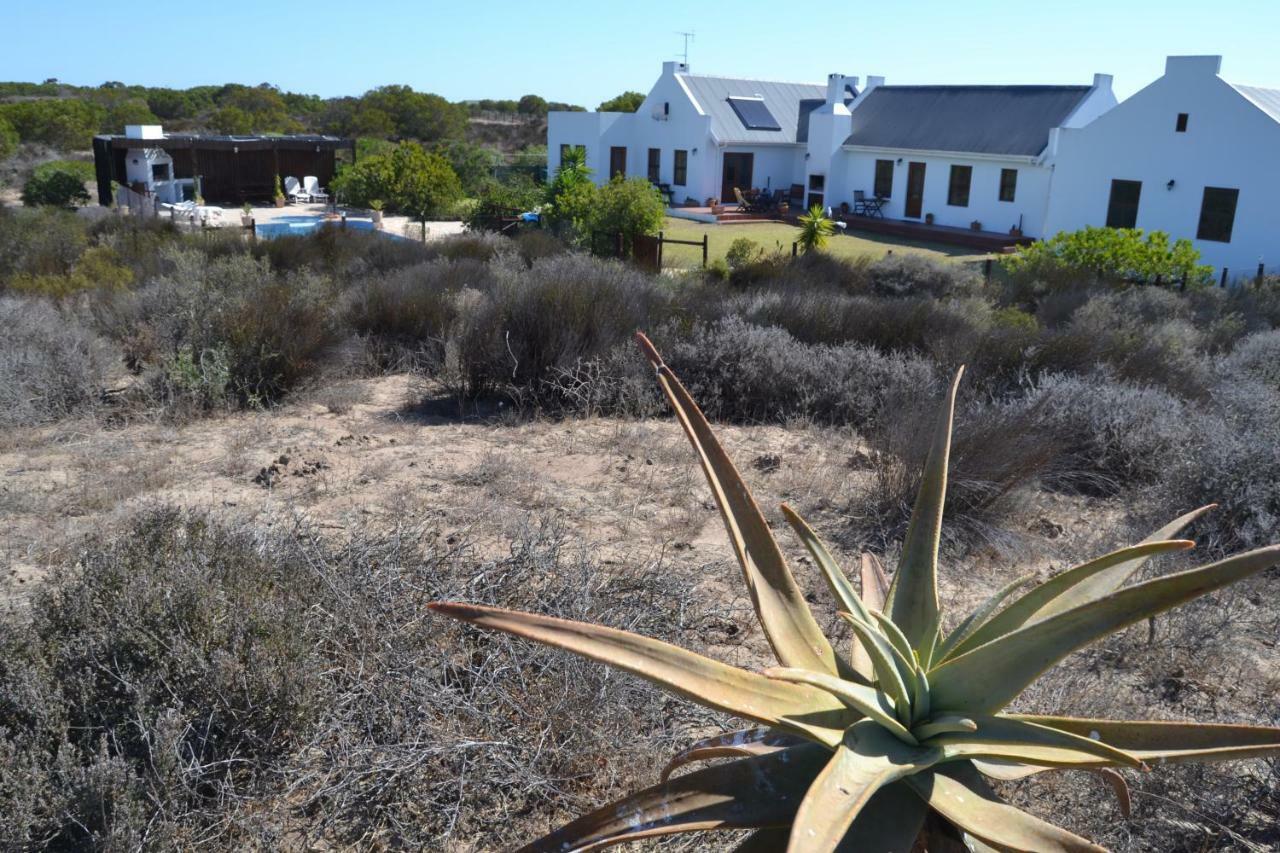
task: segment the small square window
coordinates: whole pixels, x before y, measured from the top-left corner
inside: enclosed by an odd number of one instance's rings
[[[1189,114],[1185,113],[1178,113],[1176,121],[1176,132],[1182,133],[1186,132],[1189,118]]]
[[[825,187],[825,175],[811,174],[809,177],[809,188],[811,191],[820,192],[824,191]]]

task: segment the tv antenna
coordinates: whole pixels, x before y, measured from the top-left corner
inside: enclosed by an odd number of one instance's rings
[[[676,34],[683,37],[683,64],[688,66],[689,50],[689,43],[695,40],[695,32],[691,31],[686,32],[682,31],[678,31]]]

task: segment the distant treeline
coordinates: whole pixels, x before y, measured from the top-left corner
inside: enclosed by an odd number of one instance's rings
[[[112,80],[96,87],[72,86],[53,79],[40,83],[0,82],[0,140],[7,134],[24,143],[41,143],[67,150],[87,148],[94,133],[120,133],[126,124],[164,124],[167,129],[209,131],[228,134],[313,132],[347,136],[416,140],[431,143],[463,138],[470,115],[479,112],[501,112],[537,118],[552,110],[579,110],[583,107],[555,102],[530,94],[516,100],[490,100],[451,102],[441,96],[400,85],[381,86],[359,96],[329,98],[284,91],[270,84],[201,86],[185,89],[133,86]]]

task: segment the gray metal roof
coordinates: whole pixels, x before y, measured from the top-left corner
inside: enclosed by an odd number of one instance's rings
[[[1001,86],[938,85],[934,86],[879,86],[864,94],[852,116],[852,133],[844,144],[905,149],[1018,156],[1037,156],[1047,147],[1050,129],[1061,125],[1092,89],[1088,86]]]
[[[824,100],[826,88],[824,84],[806,84],[681,74],[677,77],[682,81],[702,111],[711,117],[711,131],[720,141],[732,144],[767,143],[795,143],[801,101],[807,99]],[[747,130],[727,100],[729,96],[751,97],[760,96],[780,126],[780,130]]]
[[[1241,85],[1230,84],[1240,93],[1275,120],[1280,123],[1280,90]]]

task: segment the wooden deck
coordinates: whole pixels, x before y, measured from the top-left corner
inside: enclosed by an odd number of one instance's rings
[[[739,213],[736,205],[727,205],[725,210],[719,214],[713,213],[710,207],[667,207],[667,216],[712,224],[724,224],[754,222],[779,221],[779,217],[765,214]]]
[[[905,239],[966,247],[987,252],[1012,252],[1015,246],[1030,245],[1034,240],[1028,237],[1015,237],[1005,233],[973,230],[966,228],[926,224],[920,221],[849,215],[837,218],[847,224],[847,230],[878,234]]]

